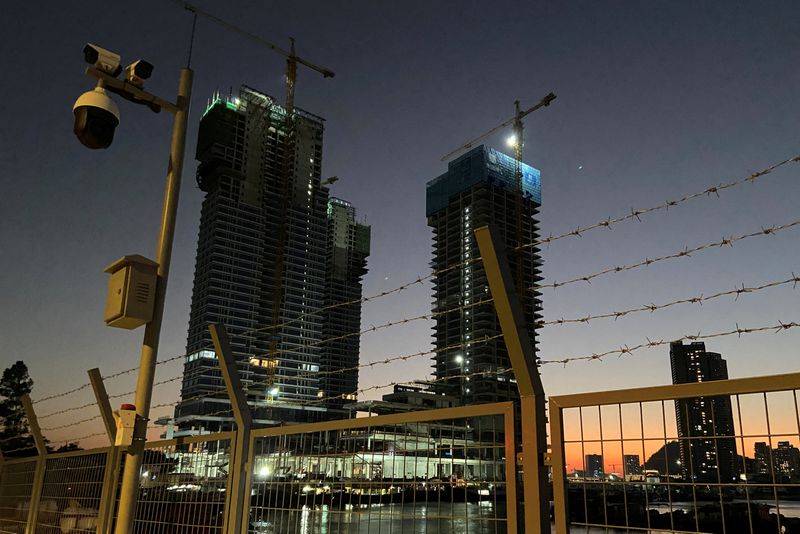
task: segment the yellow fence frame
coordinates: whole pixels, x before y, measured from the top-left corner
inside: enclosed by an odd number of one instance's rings
[[[504,445],[506,457],[505,469],[507,500],[506,506],[507,524],[507,533],[517,534],[516,455],[513,402],[501,402],[495,403],[416,411],[403,413],[293,425],[253,429],[250,438],[248,465],[252,466],[254,462],[255,440],[258,438],[300,434],[305,433],[366,428],[375,426],[430,422],[442,420],[489,416],[503,416],[505,441]],[[242,511],[242,521],[247,524],[249,517],[249,499]],[[251,468],[247,470],[246,488],[251,488],[253,473]]]
[[[555,524],[557,534],[568,534],[568,516],[566,486],[566,463],[563,436],[563,410],[569,408],[675,400],[699,397],[737,395],[774,392],[800,389],[800,373],[784,374],[683,384],[617,390],[555,396],[549,398],[549,407],[552,456],[552,472]]]

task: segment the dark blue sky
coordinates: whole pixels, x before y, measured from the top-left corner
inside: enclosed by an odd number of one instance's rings
[[[424,218],[425,183],[445,170],[440,156],[512,115],[515,98],[529,106],[551,90],[559,96],[551,107],[528,117],[525,159],[543,172],[542,231],[555,234],[738,178],[800,152],[797,121],[800,116],[800,38],[797,2],[392,2],[197,2],[200,6],[280,45],[294,35],[300,54],[337,72],[333,80],[301,69],[296,104],[327,119],[322,173],[340,178],[332,193],[353,202],[372,225],[373,245],[365,294],[380,292],[426,274],[432,240]],[[147,88],[167,97],[175,93],[178,69],[185,61],[192,17],[170,1],[138,2],[30,2],[6,11],[0,29],[3,57],[0,145],[0,224],[1,365],[24,359],[35,381],[35,398],[85,382],[85,370],[96,365],[106,374],[137,365],[141,333],[106,328],[101,320],[107,280],[101,269],[123,254],[153,255],[166,165],[170,119],[121,102],[122,120],[113,147],[106,151],[86,151],[72,135],[71,105],[92,83],[84,76],[81,49],[87,40],[120,52],[126,62],[142,57],[157,65]],[[631,223],[555,243],[544,249],[546,279],[553,281],[651,257],[798,218],[800,166],[792,164],[759,181]],[[799,270],[797,228],[769,238],[755,238],[724,249],[545,293],[545,319],[600,313],[782,279]],[[199,116],[213,90],[227,92],[243,83],[283,98],[283,60],[271,52],[201,18],[198,23],[193,63],[196,73],[188,149],[161,352],[163,358],[184,352],[201,194],[194,184],[194,143]],[[732,299],[584,326],[546,328],[541,334],[543,359],[584,354],[655,339],[797,320],[798,293],[783,287]],[[543,370],[546,391],[558,393],[669,382],[667,348],[597,362]],[[716,339],[707,346],[728,358],[731,376],[797,371],[797,332]],[[364,362],[429,348],[429,324],[420,322],[363,336]],[[425,313],[430,309],[430,285],[365,304],[365,326]],[[422,358],[387,369],[379,366],[362,374],[362,386],[427,376],[430,359]],[[91,423],[47,436],[55,441],[98,431]],[[178,381],[156,389],[155,402],[177,400]],[[133,389],[133,374],[108,383],[111,394]],[[179,364],[159,367],[157,381],[180,374]],[[91,400],[86,391],[63,400],[66,407]],[[504,134],[489,140],[501,150]]]

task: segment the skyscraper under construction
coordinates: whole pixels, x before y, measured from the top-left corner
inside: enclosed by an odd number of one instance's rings
[[[341,337],[360,330],[361,281],[370,247],[370,227],[356,220],[355,209],[345,201],[331,197],[321,177],[324,119],[296,108],[291,116],[271,97],[244,85],[237,97],[214,96],[201,119],[196,150],[198,187],[206,194],[202,207],[181,399],[174,418],[182,433],[228,429],[231,423],[230,406],[213,350],[207,324],[222,323],[227,328],[233,351],[254,417],[259,423],[316,421],[336,416],[336,408],[357,389],[358,373],[353,368],[358,362],[359,336]],[[331,307],[344,301],[352,304]]]
[[[434,235],[434,256],[432,265],[437,274],[434,280],[434,340],[435,350],[433,391],[458,397],[463,404],[494,402],[519,398],[507,351],[501,333],[482,263],[473,232],[477,227],[492,225],[504,241],[527,323],[532,326],[538,320],[541,307],[540,296],[531,287],[541,279],[539,247],[532,245],[538,235],[537,213],[541,203],[540,171],[521,162],[522,184],[521,200],[517,190],[514,159],[482,144],[450,162],[447,171],[427,184],[426,214]],[[536,349],[536,331],[531,326],[529,333],[532,346]]]

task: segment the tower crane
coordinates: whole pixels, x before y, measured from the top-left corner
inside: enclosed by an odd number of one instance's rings
[[[302,65],[321,74],[326,78],[333,78],[336,74],[331,70],[313,63],[297,55],[295,51],[295,39],[290,37],[290,49],[286,50],[260,37],[218,17],[190,3],[179,0],[178,2],[185,10],[210,20],[227,29],[243,36],[285,57],[287,62],[286,71],[286,106],[287,115],[291,116],[294,110],[294,95],[297,76],[297,66]]]
[[[517,246],[523,245],[522,226],[523,189],[521,164],[524,144],[522,119],[531,113],[543,107],[547,107],[557,97],[551,92],[540,100],[537,104],[525,110],[521,110],[519,100],[515,101],[515,115],[509,119],[496,126],[488,131],[442,157],[441,161],[445,161],[460,153],[473,147],[479,142],[511,124],[513,133],[511,140],[514,150],[514,167],[516,195],[515,205],[516,209],[516,238]],[[520,300],[524,302],[525,286],[523,278],[524,270],[523,261],[517,260],[516,287]]]
[[[274,386],[275,377],[278,367],[278,349],[279,337],[277,331],[280,325],[283,289],[284,259],[286,249],[287,233],[286,229],[295,141],[295,108],[294,103],[298,64],[320,73],[325,78],[331,78],[336,75],[332,70],[315,64],[297,55],[295,49],[295,39],[291,36],[289,51],[187,2],[177,0],[185,10],[208,19],[229,30],[239,34],[285,57],[286,61],[285,81],[286,85],[283,154],[280,181],[280,204],[277,217],[278,221],[272,303],[272,324],[269,357],[261,365],[266,368],[265,388],[267,400],[271,403],[279,392]]]

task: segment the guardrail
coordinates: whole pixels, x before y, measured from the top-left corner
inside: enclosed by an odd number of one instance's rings
[[[800,373],[550,397],[553,485],[556,529],[559,534],[569,532],[569,525],[626,531],[717,532],[728,533],[796,532],[800,527],[800,411],[796,392],[800,387]]]

